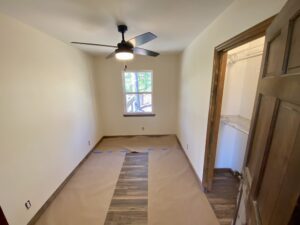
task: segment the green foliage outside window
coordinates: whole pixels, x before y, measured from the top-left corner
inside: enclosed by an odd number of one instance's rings
[[[146,71],[144,72],[125,72],[125,89],[126,93],[133,92],[152,92],[152,79],[151,72]]]

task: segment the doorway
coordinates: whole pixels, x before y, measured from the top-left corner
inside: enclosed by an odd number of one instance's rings
[[[226,169],[237,175],[242,174],[243,166],[251,120],[255,99],[261,64],[265,38],[262,37],[235,48],[227,52],[227,59],[225,76],[224,81],[223,95],[221,107],[221,112],[218,136],[215,164],[215,170]]]
[[[226,64],[222,69],[225,70],[222,100],[216,154],[214,168],[212,187],[211,191],[207,195],[208,199],[218,218],[221,225],[230,225],[235,215],[236,204],[239,191],[240,181],[242,175],[247,143],[251,120],[259,77],[265,38],[261,37],[237,47],[227,51]]]
[[[221,225],[231,224],[237,212],[237,205],[241,190],[240,185],[240,181],[243,171],[246,152],[246,147],[255,99],[261,64],[264,45],[264,38],[266,30],[274,18],[274,16],[249,29],[215,48],[213,76],[211,91],[210,105],[207,132],[205,159],[204,165],[203,186],[208,198],[218,217],[222,218]],[[221,205],[217,205],[219,201],[223,201]]]
[[[224,92],[224,86],[226,73],[228,54],[230,60],[230,52],[234,52],[237,48],[249,43],[260,38],[264,37],[266,31],[269,26],[273,20],[275,16],[273,16],[236,36],[229,40],[223,43],[215,48],[214,60],[213,75],[211,87],[211,91],[209,113],[208,118],[207,133],[205,155],[204,166],[203,179],[202,184],[205,191],[211,191],[216,159],[218,141],[218,137],[221,119],[222,103],[223,96]]]

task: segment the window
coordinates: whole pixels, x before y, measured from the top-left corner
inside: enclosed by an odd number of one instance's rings
[[[125,115],[153,115],[152,95],[153,87],[153,80],[152,71],[127,71],[123,73],[123,82],[125,109],[124,108]]]

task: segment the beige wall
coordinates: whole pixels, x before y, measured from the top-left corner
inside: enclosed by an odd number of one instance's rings
[[[200,179],[202,179],[204,158],[207,123],[211,84],[214,47],[247,29],[279,12],[286,0],[236,0],[185,49],[181,59],[181,71],[179,81],[180,86],[178,120],[178,135],[182,144]]]
[[[102,135],[95,95],[92,61],[89,57],[72,47],[65,44],[11,18],[0,14],[0,26],[1,30],[0,41],[0,124],[0,203],[11,225],[21,225],[26,224],[60,184],[83,158]],[[31,200],[32,206],[30,210],[26,210],[24,204],[27,200]]]
[[[153,70],[154,87],[153,98],[155,117],[123,117],[124,107],[123,102],[122,73],[125,64],[113,58],[108,60],[102,57],[95,58],[95,64],[97,68],[97,87],[101,105],[104,133],[106,135],[131,135],[154,134],[176,134],[177,108],[177,82],[179,66],[179,54],[168,54],[166,55],[161,55],[155,58],[142,56],[137,56],[134,60],[127,63],[128,70]],[[144,130],[140,129],[144,126]]]

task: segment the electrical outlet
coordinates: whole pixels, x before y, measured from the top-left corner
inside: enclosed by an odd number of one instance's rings
[[[187,148],[186,146],[187,150],[189,149],[189,145],[187,143]]]
[[[89,139],[88,144],[90,147],[90,141]]]
[[[29,199],[26,203],[25,201],[25,206],[28,211],[31,207],[31,203]]]

